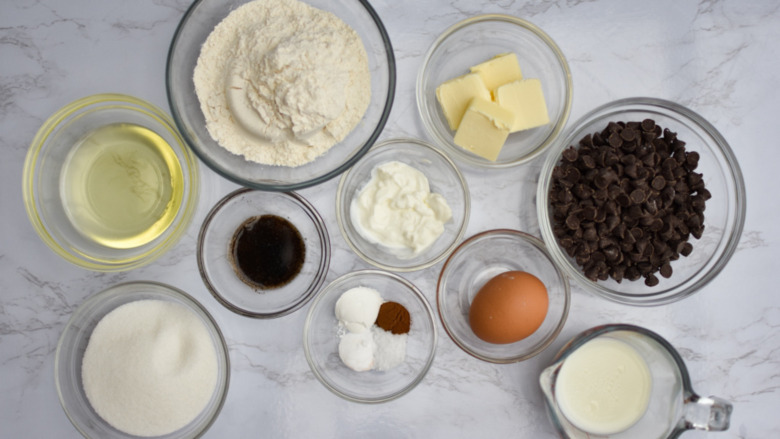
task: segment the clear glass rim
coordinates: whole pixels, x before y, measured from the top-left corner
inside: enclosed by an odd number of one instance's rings
[[[309,180],[295,183],[282,183],[266,184],[243,179],[231,173],[219,166],[198,146],[198,142],[189,135],[183,127],[182,117],[174,102],[171,84],[174,80],[172,76],[172,67],[173,55],[182,31],[194,12],[202,2],[208,0],[197,0],[190,5],[177,26],[168,51],[166,66],[165,81],[167,98],[175,126],[180,128],[180,132],[186,143],[199,159],[220,176],[239,185],[265,191],[288,192],[318,185],[339,175],[348,169],[364,155],[376,141],[384,128],[389,117],[393,105],[396,85],[396,65],[393,48],[388,34],[379,16],[367,0],[357,0],[371,17],[382,39],[386,54],[386,60],[388,64],[388,88],[383,111],[374,130],[359,151],[343,163],[334,169],[322,175]]]
[[[177,243],[189,225],[195,211],[198,201],[200,181],[199,164],[194,154],[185,144],[172,119],[157,106],[145,100],[128,95],[115,93],[101,93],[80,98],[64,106],[51,115],[43,124],[36,133],[26,155],[23,169],[22,184],[23,199],[28,218],[34,229],[44,243],[60,257],[77,266],[95,271],[108,272],[126,271],[148,264],[160,256]],[[125,110],[138,112],[155,120],[177,141],[178,145],[171,145],[181,162],[182,168],[188,182],[179,216],[164,233],[165,238],[142,253],[129,258],[108,260],[94,257],[85,253],[66,249],[52,236],[40,214],[38,207],[40,201],[37,195],[37,167],[41,159],[41,154],[48,146],[47,141],[56,128],[73,116],[90,107],[97,107],[96,112],[100,107],[112,103],[123,105]]]
[[[384,403],[399,398],[412,390],[424,379],[434,360],[438,341],[438,336],[433,309],[423,294],[414,284],[397,274],[381,270],[371,269],[365,269],[347,273],[338,277],[316,295],[305,320],[303,332],[303,341],[304,353],[311,370],[320,382],[330,391],[340,397],[352,402],[371,404]],[[390,278],[408,288],[424,307],[426,315],[431,325],[432,335],[431,348],[426,363],[412,382],[399,391],[383,396],[372,398],[360,398],[342,392],[330,384],[315,364],[309,343],[309,335],[314,314],[327,292],[340,285],[350,279],[364,276],[377,276]]]
[[[342,208],[347,201],[344,196],[346,181],[351,174],[354,168],[351,168],[342,174],[336,193],[336,210],[337,222],[342,236],[352,251],[366,262],[380,269],[397,272],[412,272],[427,268],[441,261],[457,248],[464,236],[470,218],[471,204],[470,193],[466,179],[454,161],[445,153],[433,145],[419,139],[407,138],[396,138],[382,141],[374,145],[371,150],[379,149],[397,144],[412,144],[428,149],[443,159],[449,166],[452,171],[457,175],[463,195],[464,205],[464,214],[463,221],[459,228],[457,235],[451,244],[439,254],[429,260],[413,266],[401,267],[385,264],[375,260],[360,250],[346,230],[345,222],[350,220],[342,216]]]
[[[596,326],[581,332],[568,341],[556,354],[547,370],[556,367],[555,375],[558,369],[565,359],[584,344],[602,335],[617,332],[625,332],[638,334],[646,337],[664,349],[672,359],[679,372],[682,390],[683,401],[691,401],[699,398],[693,389],[687,367],[682,357],[673,345],[663,337],[655,332],[643,327],[622,323],[615,323]],[[558,415],[553,403],[546,397],[545,402],[552,423],[559,432],[565,431],[558,417],[565,417],[562,413]],[[668,439],[676,438],[689,429],[684,423],[679,423],[670,427]],[[551,397],[546,389],[543,389],[546,396]],[[544,388],[546,384],[541,384],[541,376],[540,383]]]
[[[555,340],[562,330],[568,317],[571,299],[570,285],[567,276],[553,260],[544,242],[534,236],[522,231],[511,229],[491,229],[476,234],[463,241],[448,257],[441,270],[438,278],[436,290],[436,301],[441,323],[447,334],[454,343],[466,353],[478,359],[495,364],[512,364],[529,359],[544,351]],[[442,291],[443,281],[447,274],[448,267],[452,259],[460,250],[468,247],[474,243],[498,235],[513,236],[529,243],[541,251],[548,257],[564,287],[564,309],[554,331],[539,345],[534,349],[525,353],[505,358],[492,357],[484,355],[472,349],[465,343],[459,339],[448,323],[448,318],[443,310],[444,291]]]
[[[647,337],[657,343],[667,351],[674,361],[680,372],[683,389],[686,394],[694,394],[688,370],[682,357],[673,345],[663,337],[655,332],[643,327],[631,324],[620,323],[600,325],[586,330],[575,336],[569,341],[558,351],[553,359],[552,363],[558,363],[564,360],[577,349],[589,341],[601,335],[620,331],[637,333]]]
[[[741,169],[729,144],[717,129],[699,114],[679,104],[667,100],[648,97],[633,97],[614,101],[601,105],[583,116],[571,126],[550,151],[543,164],[537,188],[537,214],[543,240],[547,243],[553,259],[576,284],[590,292],[617,303],[639,306],[654,306],[668,304],[690,296],[712,281],[723,269],[737,248],[744,226],[746,211],[746,192]],[[724,247],[720,255],[714,254],[717,260],[708,272],[692,283],[688,281],[678,286],[661,291],[643,295],[623,293],[606,288],[585,278],[578,268],[572,265],[560,249],[552,232],[552,228],[548,213],[548,194],[551,182],[552,171],[559,160],[562,152],[568,145],[575,144],[582,135],[584,127],[594,120],[617,111],[644,109],[665,110],[682,117],[704,131],[713,141],[717,151],[722,154],[728,166],[725,173],[733,185],[735,209],[733,220],[729,225],[731,229]]]
[[[281,317],[298,310],[311,300],[323,284],[329,270],[331,255],[330,239],[325,222],[319,213],[309,201],[295,192],[279,192],[275,195],[289,197],[296,205],[300,206],[311,220],[316,229],[322,255],[319,262],[317,271],[308,287],[306,292],[284,309],[274,312],[260,312],[247,310],[231,302],[220,293],[207,274],[203,257],[203,251],[206,233],[214,218],[226,205],[236,198],[250,192],[264,192],[249,188],[240,188],[225,196],[214,205],[207,215],[202,224],[198,235],[196,247],[196,257],[200,277],[211,294],[221,305],[233,312],[242,316],[260,319],[271,319]]]
[[[565,126],[570,114],[573,95],[573,88],[570,68],[565,56],[555,41],[545,32],[541,28],[526,20],[506,14],[484,14],[465,19],[454,24],[448,28],[433,42],[425,56],[417,76],[416,87],[416,98],[418,110],[425,129],[435,142],[460,161],[469,165],[479,168],[487,169],[510,168],[529,162],[541,154],[558,139]],[[441,136],[429,119],[425,109],[424,83],[427,76],[429,63],[434,53],[442,43],[454,33],[470,25],[490,21],[500,21],[515,24],[530,31],[540,38],[554,53],[563,71],[566,80],[565,93],[566,97],[564,108],[553,130],[544,141],[531,152],[512,161],[502,162],[490,162],[468,153],[452,147],[446,139]]]
[[[59,375],[64,336],[69,330],[79,322],[83,312],[93,307],[106,296],[112,294],[116,290],[148,286],[154,289],[164,291],[168,294],[178,297],[191,307],[199,310],[206,319],[209,327],[209,333],[213,333],[216,337],[222,356],[225,360],[223,365],[225,373],[217,383],[219,395],[219,401],[213,409],[213,413],[207,422],[203,424],[194,437],[200,437],[210,428],[219,416],[226,400],[231,376],[229,349],[221,329],[211,314],[202,304],[189,294],[175,287],[163,283],[151,281],[130,281],[111,286],[87,298],[72,314],[62,331],[56,347],[54,361],[54,369],[55,385],[60,403],[63,410],[73,426],[86,438],[90,437],[68,408]]]

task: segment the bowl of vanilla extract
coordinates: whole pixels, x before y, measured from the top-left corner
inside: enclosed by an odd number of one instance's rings
[[[330,240],[324,221],[315,208],[302,196],[294,192],[269,192],[243,188],[226,195],[211,209],[201,227],[197,243],[197,263],[203,281],[214,297],[228,309],[243,316],[268,319],[284,316],[297,310],[310,300],[323,284],[330,265]]]

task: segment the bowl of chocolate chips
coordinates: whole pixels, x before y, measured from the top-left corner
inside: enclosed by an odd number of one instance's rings
[[[611,300],[626,304],[648,306],[670,303],[689,296],[711,281],[724,267],[735,251],[744,226],[746,203],[744,181],[734,153],[723,136],[699,114],[676,103],[654,98],[627,98],[600,106],[577,121],[554,146],[543,164],[537,194],[537,208],[542,236],[555,262],[583,289]]]

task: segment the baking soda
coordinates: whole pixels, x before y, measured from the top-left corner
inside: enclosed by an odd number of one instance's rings
[[[373,338],[376,346],[374,353],[374,369],[381,371],[386,371],[394,368],[404,362],[406,353],[407,334],[394,334],[375,325],[372,329]]]

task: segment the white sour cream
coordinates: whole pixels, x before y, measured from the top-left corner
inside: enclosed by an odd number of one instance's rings
[[[452,212],[446,200],[439,194],[431,193],[428,180],[422,172],[406,164],[391,160],[372,169],[372,177],[352,201],[351,212],[352,222],[359,234],[370,242],[382,245],[392,250],[399,250],[398,256],[406,255],[413,257],[427,249],[444,231],[444,224],[452,218]]]

